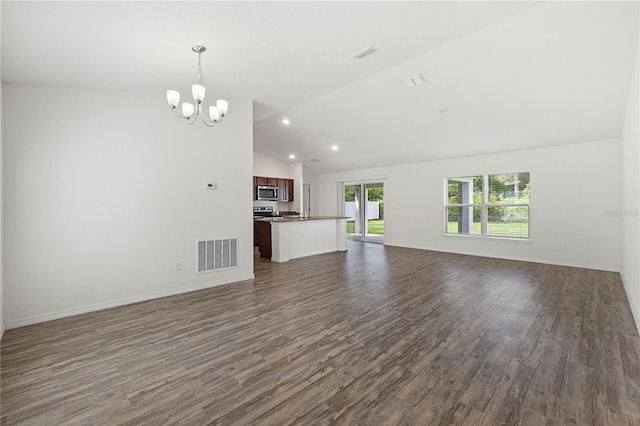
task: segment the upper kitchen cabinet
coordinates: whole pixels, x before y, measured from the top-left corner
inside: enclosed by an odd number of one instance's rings
[[[293,181],[289,179],[285,179],[279,178],[278,181],[278,201],[288,202],[294,200],[290,197],[293,197],[293,192],[292,187],[290,191],[289,182],[293,183]]]
[[[278,201],[288,201],[288,188],[286,184],[286,179],[280,179],[279,177],[278,182]]]
[[[254,180],[255,186],[269,186],[278,187],[279,183],[279,178],[254,176]]]
[[[294,180],[292,179],[286,179],[287,183],[288,200],[289,202],[293,202],[294,200]]]

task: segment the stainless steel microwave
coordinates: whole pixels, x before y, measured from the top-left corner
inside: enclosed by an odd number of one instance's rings
[[[256,186],[256,200],[263,200],[278,201],[278,188],[271,186]]]

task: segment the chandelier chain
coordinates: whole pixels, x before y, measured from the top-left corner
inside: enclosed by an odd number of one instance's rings
[[[199,84],[204,86],[204,83],[202,75],[201,66],[201,52],[198,52],[198,78]]]

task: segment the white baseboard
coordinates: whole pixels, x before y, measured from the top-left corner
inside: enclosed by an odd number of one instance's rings
[[[575,262],[556,261],[554,260],[534,258],[504,255],[480,254],[468,251],[448,250],[403,245],[398,247],[440,252],[480,257],[510,260],[535,263],[548,264],[552,265],[572,267],[612,272],[620,272],[620,267],[614,267],[606,265],[598,265]],[[392,244],[384,244],[387,246],[395,246]]]
[[[316,255],[330,253],[340,251],[347,251],[345,250],[338,250],[336,247],[331,249],[324,249],[313,251],[306,252],[302,253],[298,253],[293,256],[287,258],[283,258],[272,256],[271,261],[279,263],[282,263],[287,261],[304,257],[314,256]]]
[[[629,303],[634,321],[636,326],[636,330],[640,333],[640,303],[634,299],[634,292],[629,288],[633,285],[637,285],[637,283],[632,283],[625,274],[623,269],[620,273],[628,303]]]
[[[632,315],[634,319],[636,325],[636,329],[640,334],[640,311],[638,311],[636,307],[638,306],[638,304],[634,302],[636,301],[630,299],[629,296],[629,292],[628,292],[626,287],[625,286],[625,291],[627,295],[627,298],[630,304]]]
[[[146,301],[190,292],[238,282],[253,279],[255,278],[254,274],[246,274],[248,275],[236,276],[229,279],[202,283],[190,286],[174,288],[110,301],[73,308],[11,320],[6,323],[7,329],[11,329],[35,324],[106,309]],[[2,324],[3,332],[5,324]]]
[[[323,249],[302,253],[298,253],[295,255],[290,257],[290,259],[296,259],[304,257],[312,256],[329,253],[337,252],[338,250],[337,248],[334,248],[330,249]]]

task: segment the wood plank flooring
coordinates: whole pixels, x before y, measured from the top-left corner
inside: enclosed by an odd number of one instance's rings
[[[424,251],[351,242],[347,253],[332,253],[280,264],[256,260],[257,279],[7,331],[1,344],[1,424],[6,425],[512,425],[640,425],[640,342],[618,274],[606,272]]]

